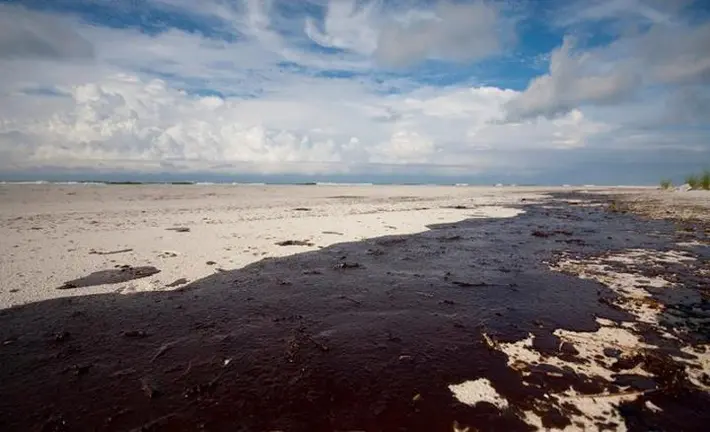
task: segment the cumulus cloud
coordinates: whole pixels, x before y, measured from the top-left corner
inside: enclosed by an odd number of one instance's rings
[[[618,65],[609,70],[603,69],[593,53],[573,53],[573,39],[567,38],[561,47],[553,52],[550,58],[549,73],[533,79],[525,91],[508,104],[509,115],[512,120],[540,115],[550,117],[569,112],[582,104],[615,102],[634,92],[640,73],[630,65],[624,67]]]
[[[146,83],[129,76],[117,76],[100,84],[87,84],[74,87],[66,111],[55,113],[44,121],[13,131],[42,142],[32,154],[33,159],[46,161],[71,159],[84,160],[122,161],[127,159],[226,162],[259,162],[338,161],[333,154],[332,142],[325,141],[313,142],[301,132],[268,129],[259,124],[243,122],[238,115],[240,111],[230,103],[215,97],[192,98],[181,92],[167,87],[164,81],[152,80]]]
[[[551,53],[548,73],[531,80],[526,90],[508,105],[509,118],[513,120],[538,116],[552,117],[586,105],[597,105],[612,104],[627,99],[652,86],[676,87],[710,82],[710,23],[691,24],[659,19],[645,30],[623,35],[606,45],[576,49],[574,37],[566,37],[562,46]],[[616,2],[621,4],[626,6],[626,2]],[[644,9],[646,15],[651,13]]]
[[[362,94],[366,86],[342,83],[331,88],[350,102],[336,107],[329,98],[334,95],[316,82],[270,97],[248,100],[195,96],[169,87],[165,81],[154,79],[146,82],[134,76],[116,75],[99,82],[73,86],[69,97],[60,98],[54,112],[47,112],[44,118],[14,118],[8,112],[0,128],[0,148],[6,154],[12,154],[15,163],[44,164],[60,161],[90,166],[98,161],[119,166],[128,162],[173,161],[194,168],[206,164],[253,163],[252,171],[259,171],[262,166],[270,172],[310,172],[316,166],[332,171],[346,170],[349,164],[392,164],[425,163],[431,166],[478,164],[474,149],[491,148],[502,151],[533,146],[537,148],[566,148],[584,145],[586,137],[597,132],[599,127],[578,113],[552,121],[508,125],[499,123],[503,103],[514,93],[493,88],[480,88],[440,92],[433,88],[421,89],[415,93],[382,99],[373,94]],[[395,114],[396,121],[376,123],[371,121],[383,111]]]

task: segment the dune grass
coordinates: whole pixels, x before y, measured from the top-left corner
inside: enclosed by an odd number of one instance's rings
[[[660,181],[660,185],[661,189],[666,190],[671,189],[673,186],[673,184],[671,180],[667,179],[663,179]]]
[[[696,189],[698,187],[699,183],[699,176],[694,174],[690,174],[692,175],[688,175],[685,179],[685,183],[687,183],[692,189]]]
[[[704,190],[710,190],[710,170],[705,170],[699,179],[699,186]]]
[[[689,175],[685,178],[685,182],[694,190],[710,190],[710,170],[705,170],[700,174],[693,174]],[[661,182],[662,187],[664,182]]]

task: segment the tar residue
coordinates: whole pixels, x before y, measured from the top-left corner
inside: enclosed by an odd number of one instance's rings
[[[533,332],[538,351],[559,354],[559,340],[551,333],[558,328],[580,331],[596,331],[595,316],[619,321],[632,318],[609,304],[610,291],[597,283],[550,271],[546,263],[562,251],[583,255],[630,248],[665,248],[675,236],[672,223],[640,221],[628,215],[610,214],[600,209],[559,204],[551,207],[525,206],[526,214],[510,219],[474,219],[452,225],[432,226],[429,232],[339,245],[286,258],[268,259],[239,270],[223,272],[195,282],[176,292],[146,292],[129,295],[106,294],[44,301],[0,312],[0,430],[137,430],[196,431],[282,430],[291,431],[377,430],[450,431],[453,426],[482,430],[531,430],[519,417],[522,410],[534,410],[548,427],[570,425],[566,412],[542,403],[546,389],[573,388],[582,393],[599,392],[606,384],[565,372],[554,377],[534,369],[529,377],[540,385],[526,387],[518,372],[507,366],[505,354],[488,347],[483,332],[501,342],[521,340]],[[620,375],[631,386],[660,389],[621,407],[628,424],[638,430],[692,430],[710,421],[708,395],[692,388],[665,357],[639,354],[639,358],[618,360],[649,363],[668,381],[660,384]],[[485,377],[511,405],[504,411],[484,402],[472,408],[455,400],[447,386]],[[651,415],[642,406],[647,399],[664,410]],[[563,355],[574,356],[574,347],[566,347]],[[77,287],[91,285],[80,280],[70,282]],[[56,334],[71,334],[58,341]]]
[[[114,269],[98,271],[78,279],[66,282],[56,289],[70,289],[94,286],[106,284],[116,284],[126,282],[137,279],[148,277],[160,272],[160,270],[151,266],[133,267],[128,265],[124,265]]]

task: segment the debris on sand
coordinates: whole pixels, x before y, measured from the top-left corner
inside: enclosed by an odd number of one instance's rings
[[[279,246],[306,246],[310,247],[315,245],[311,242],[306,240],[287,240],[283,241],[274,243]]]
[[[217,388],[222,375],[220,374],[218,377],[206,383],[199,384],[186,389],[183,394],[186,399],[199,398],[212,395]]]
[[[175,413],[174,412],[146,423],[139,427],[130,431],[133,432],[150,432],[168,430],[179,430],[179,428],[184,426],[185,420],[183,417]]]
[[[180,278],[164,286],[167,288],[172,288],[180,286],[188,283],[189,281],[188,279],[184,278]]]
[[[362,303],[361,301],[354,299],[348,296],[342,295],[338,297],[340,298],[351,302],[357,305],[361,305]]]
[[[157,274],[160,270],[151,266],[134,267],[127,265],[115,269],[99,271],[92,273],[85,277],[66,282],[56,289],[70,289],[94,286],[108,284],[116,284],[147,277]]]
[[[474,287],[481,287],[488,286],[489,284],[485,282],[473,282],[455,281],[450,282],[455,285],[463,288]]]
[[[461,240],[463,237],[460,235],[450,235],[452,236],[447,236],[439,237],[438,240],[444,242],[449,242]]]
[[[151,359],[151,362],[155,362],[154,361],[162,356],[174,346],[175,344],[174,342],[171,342],[161,345]]]
[[[532,236],[540,238],[548,238],[555,235],[556,235],[570,236],[574,234],[570,231],[566,230],[561,230],[557,229],[559,230],[548,231],[550,232],[540,230],[536,230],[531,233]]]
[[[392,246],[404,243],[407,241],[406,237],[388,237],[376,240],[376,244],[383,246]]]
[[[160,259],[161,258],[174,258],[179,256],[178,252],[170,251],[165,250],[167,251],[163,251],[158,255]]]
[[[66,431],[71,430],[65,418],[61,415],[53,415],[43,423],[41,430],[42,432],[47,431]]]
[[[329,199],[362,199],[366,198],[365,196],[353,195],[335,195],[337,196],[332,196],[326,197]]]
[[[69,339],[71,335],[71,333],[66,331],[63,331],[56,334],[55,334],[54,338],[55,342],[63,342]]]
[[[102,255],[111,255],[124,253],[131,252],[134,250],[130,248],[126,248],[128,249],[123,249],[111,251],[99,251],[92,249],[89,252],[89,254]]]
[[[131,330],[129,331],[125,331],[121,334],[125,337],[130,338],[143,338],[147,337],[147,333],[145,331],[139,330]]]
[[[170,228],[166,228],[166,230],[173,231],[180,233],[183,233],[190,232],[190,228],[188,227],[172,227]]]
[[[322,275],[322,272],[318,270],[313,269],[311,270],[303,270],[302,273],[304,275]]]
[[[351,263],[344,261],[339,263],[334,266],[335,269],[354,269],[363,267],[362,265],[356,262]]]
[[[82,376],[88,374],[93,365],[91,364],[85,364],[81,365],[74,365],[73,369],[76,376]]]
[[[330,349],[328,346],[323,343],[316,340],[312,337],[308,336],[307,339],[313,343],[320,351],[324,352],[328,352]]]
[[[297,208],[292,209],[295,211],[311,211],[311,209],[310,208],[302,207],[299,207]]]
[[[144,393],[149,399],[154,399],[161,396],[161,391],[153,380],[149,378],[145,377],[140,380],[141,384],[141,389]]]

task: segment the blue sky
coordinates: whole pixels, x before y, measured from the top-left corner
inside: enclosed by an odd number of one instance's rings
[[[0,177],[113,178],[301,178],[427,182],[432,181],[542,183],[654,183],[662,176],[679,180],[687,173],[710,167],[710,8],[705,1],[625,0],[545,1],[329,0],[0,0]]]

